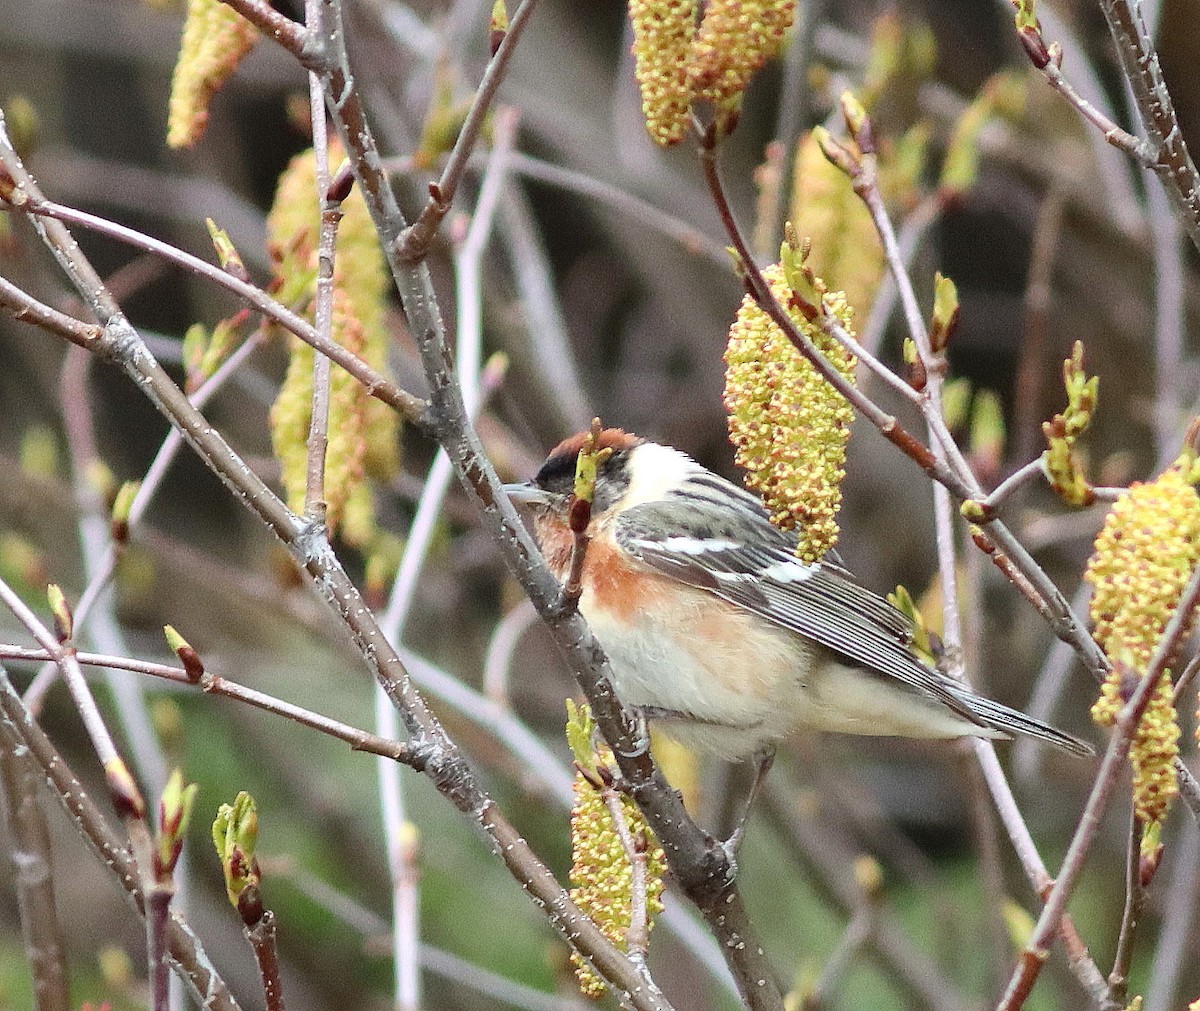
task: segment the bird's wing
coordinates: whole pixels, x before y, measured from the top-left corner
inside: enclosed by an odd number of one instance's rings
[[[748,515],[740,508],[733,515],[725,505],[692,499],[669,498],[632,507],[618,516],[614,534],[619,545],[650,568],[679,581],[709,591],[780,626],[815,640],[853,665],[877,671],[934,696],[970,719],[976,719],[942,676],[919,661],[909,650],[912,632],[910,620],[880,596],[858,585],[844,569],[827,561],[806,565],[793,555],[794,539],[770,524],[764,512]]]

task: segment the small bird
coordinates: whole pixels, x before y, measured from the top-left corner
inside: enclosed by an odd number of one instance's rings
[[[798,727],[852,734],[933,738],[1033,736],[1080,755],[1093,753],[1087,744],[1055,728],[973,692],[967,685],[923,663],[910,649],[911,621],[883,598],[857,584],[844,568],[828,559],[809,565],[795,557],[795,537],[771,524],[766,510],[757,497],[706,469],[681,451],[609,428],[599,435],[596,448],[612,450],[597,471],[578,606],[609,657],[615,689],[624,704],[659,722],[683,744],[730,761],[769,754],[779,740]],[[588,433],[580,433],[557,445],[530,483],[505,486],[512,500],[532,507],[535,533],[548,562],[561,581],[568,572],[574,541],[567,519],[578,455]]]

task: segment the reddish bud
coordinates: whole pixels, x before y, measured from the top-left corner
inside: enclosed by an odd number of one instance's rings
[[[1138,871],[1140,884],[1143,889],[1149,886],[1159,866],[1164,849],[1164,845],[1160,843],[1148,852],[1144,852],[1140,855]]]
[[[116,757],[105,764],[105,778],[114,807],[119,817],[123,819],[132,818],[141,819],[145,817],[146,805],[139,790],[123,759]]]
[[[489,46],[489,56],[494,57],[506,37],[509,25],[508,15],[504,0],[495,0],[490,17],[488,38]]]
[[[73,630],[73,617],[71,609],[61,588],[56,584],[49,584],[47,591],[47,598],[52,613],[57,640],[61,643],[66,642],[72,638]]]
[[[169,646],[179,659],[189,680],[193,683],[199,683],[206,670],[197,652],[177,631],[172,625],[166,625],[163,630]]]
[[[573,495],[568,508],[568,527],[574,533],[579,534],[585,532],[590,521],[591,513],[591,502]]]
[[[330,182],[326,195],[326,200],[331,203],[339,204],[349,197],[354,185],[355,179],[350,163],[347,159],[340,167]]]
[[[237,900],[237,910],[244,924],[248,927],[253,928],[262,920],[265,910],[260,888],[255,884],[249,884],[240,893]]]
[[[1040,31],[1032,27],[1018,28],[1018,38],[1031,61],[1037,69],[1042,70],[1051,62],[1051,54]]]
[[[6,169],[0,166],[0,201],[11,204],[16,202],[13,197],[16,192],[16,186],[14,181]]]

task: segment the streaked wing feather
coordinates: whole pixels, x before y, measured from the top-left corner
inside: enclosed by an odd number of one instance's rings
[[[971,722],[982,722],[943,675],[922,664],[908,649],[912,628],[907,618],[884,599],[855,583],[842,567],[828,563],[804,564],[794,557],[792,538],[770,524],[764,513],[747,517],[739,509],[735,524],[719,505],[690,500],[685,503],[648,503],[634,507],[619,517],[615,533],[619,543],[643,562],[666,576],[708,591],[826,647],[853,666],[867,667],[933,696]]]

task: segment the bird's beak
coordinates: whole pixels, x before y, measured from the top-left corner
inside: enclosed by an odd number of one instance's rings
[[[553,505],[558,496],[539,487],[531,482],[504,484],[503,489],[512,501],[518,505],[545,506]]]

